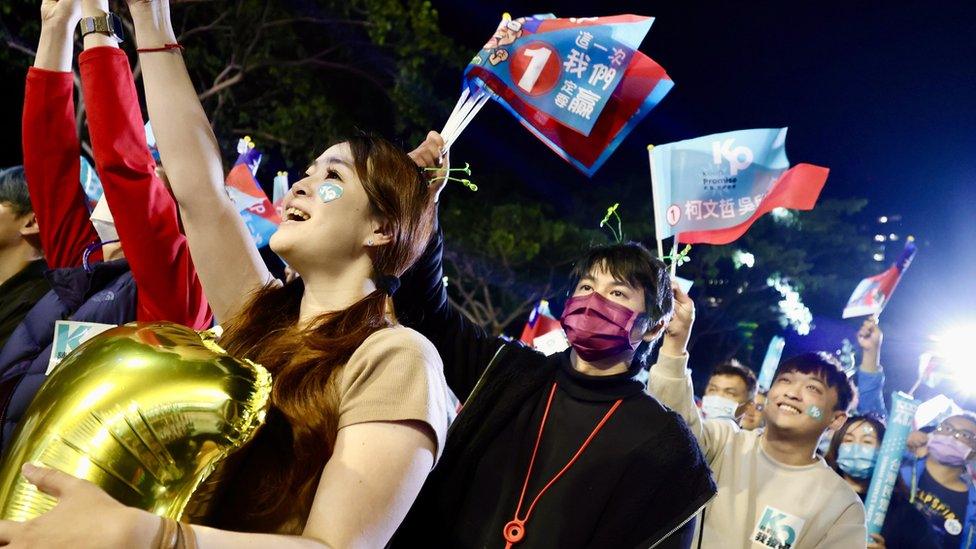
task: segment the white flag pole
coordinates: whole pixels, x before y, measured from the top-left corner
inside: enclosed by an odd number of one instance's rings
[[[677,262],[677,258],[679,243],[679,234],[675,234],[673,241],[672,249],[671,254],[671,267],[670,274],[672,278],[676,275]]]
[[[654,148],[654,145],[648,145],[647,147],[649,158],[653,206],[653,215],[655,223],[655,235],[657,246],[658,257],[663,261],[664,256],[663,247],[663,242],[658,228],[659,194],[656,187],[656,183],[654,177],[654,162],[652,152]]]

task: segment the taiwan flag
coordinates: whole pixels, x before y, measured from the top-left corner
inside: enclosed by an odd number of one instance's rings
[[[743,130],[711,135],[649,148],[657,240],[674,236],[683,243],[727,244],[742,236],[759,217],[776,208],[812,210],[829,174],[828,168],[807,164],[799,164],[790,168],[785,149],[787,128]]]
[[[280,217],[255,177],[262,156],[248,136],[238,142],[238,158],[225,180],[225,189],[236,206],[258,248],[265,247],[280,223]]]
[[[552,315],[549,309],[548,301],[542,299],[537,306],[531,311],[529,318],[521,334],[520,341],[548,356],[563,351],[569,347],[569,343],[559,320]]]
[[[872,315],[879,315],[887,304],[902,276],[914,259],[917,249],[913,237],[907,237],[904,249],[896,262],[887,270],[877,275],[862,280],[856,287],[843,312],[843,318],[847,318]]]
[[[473,95],[484,91],[506,108],[530,131],[567,161],[590,177],[598,169],[626,136],[661,100],[673,86],[673,82],[661,66],[637,50],[653,21],[651,17],[631,15],[579,18],[557,18],[550,14],[512,19],[506,15],[492,37],[470,63],[464,73],[465,85]]]

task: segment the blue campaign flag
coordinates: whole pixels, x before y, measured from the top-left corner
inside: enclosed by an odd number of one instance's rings
[[[656,234],[659,240],[678,235],[681,242],[723,244],[736,239],[762,214],[776,207],[809,209],[813,207],[825,181],[828,169],[801,163],[791,170],[785,147],[787,128],[771,128],[734,131],[656,146],[650,149],[651,173],[654,197]]]
[[[610,18],[585,18],[557,19],[551,14],[513,20],[504,18],[499,28],[472,63],[490,73],[503,87],[516,93],[525,104],[586,136],[590,133],[611,95],[622,80],[632,57],[653,23],[652,17],[622,16]]]
[[[457,136],[484,101],[491,98],[509,110],[522,124],[559,155],[587,175],[592,175],[636,125],[654,108],[673,86],[673,82],[661,66],[637,50],[653,21],[651,17],[632,15],[577,18],[556,18],[551,14],[513,19],[507,13],[491,38],[465,69],[462,98],[444,129],[449,142]]]

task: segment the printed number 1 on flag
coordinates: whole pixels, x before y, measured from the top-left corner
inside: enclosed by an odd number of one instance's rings
[[[531,59],[525,71],[519,80],[517,85],[527,93],[532,93],[533,88],[552,53],[548,48],[535,48],[522,50],[522,54]]]

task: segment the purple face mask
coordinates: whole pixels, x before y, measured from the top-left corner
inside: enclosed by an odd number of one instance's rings
[[[561,319],[561,323],[573,348],[582,359],[589,361],[597,361],[618,355],[627,351],[634,351],[639,342],[632,342],[630,335],[635,324],[643,315],[610,300],[595,292],[590,294],[571,298],[566,302]]]
[[[927,447],[930,455],[938,462],[951,467],[960,467],[966,464],[967,458],[972,451],[968,445],[948,435],[938,434],[931,434]]]

